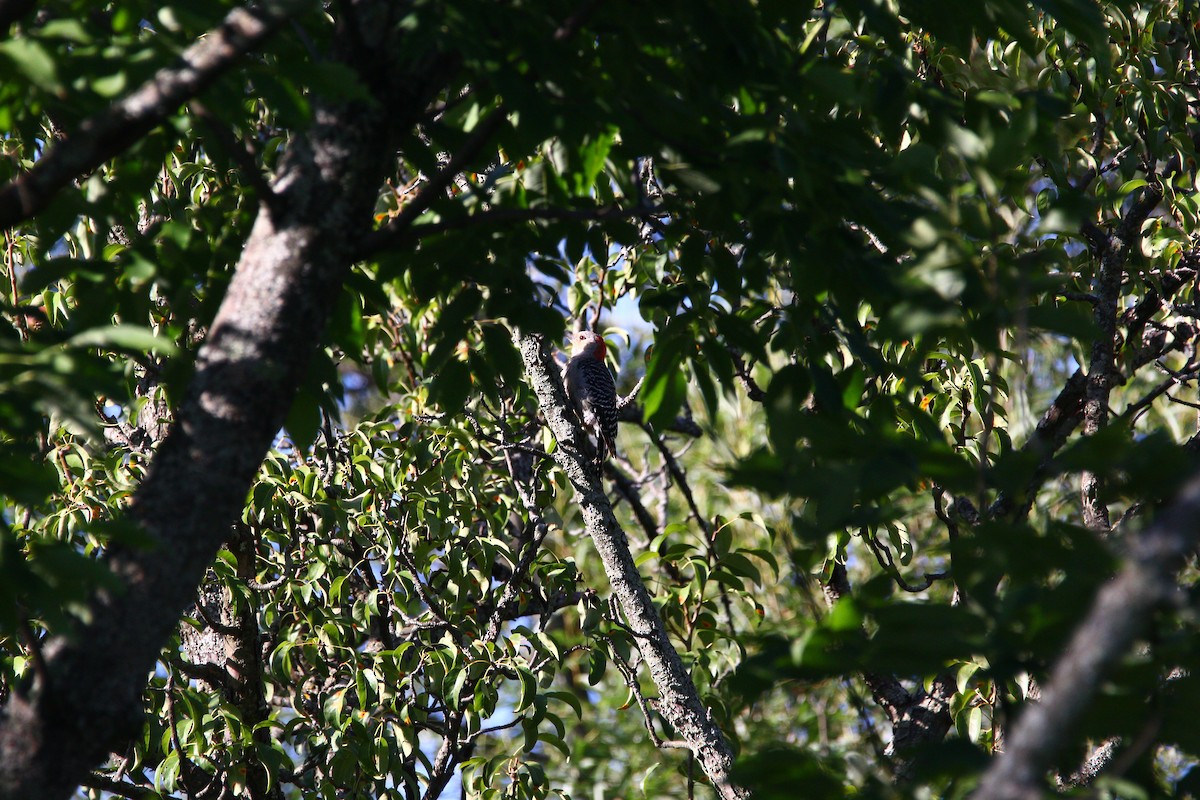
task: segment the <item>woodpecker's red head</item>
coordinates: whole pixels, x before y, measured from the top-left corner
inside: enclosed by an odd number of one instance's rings
[[[592,331],[580,331],[573,334],[571,338],[571,356],[585,355],[604,362],[606,355],[606,345],[602,337]]]

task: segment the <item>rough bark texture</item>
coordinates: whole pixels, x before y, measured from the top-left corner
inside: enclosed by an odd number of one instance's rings
[[[131,514],[153,543],[148,549],[113,548],[108,561],[122,590],[98,595],[90,604],[91,621],[72,637],[56,636],[44,648],[49,677],[15,692],[0,713],[0,799],[67,798],[91,767],[141,729],[140,693],[160,651],[240,511],[255,472],[282,423],[336,298],[358,238],[365,232],[391,150],[385,105],[358,103],[316,108],[313,128],[295,139],[274,181],[275,203],[259,214],[227,294],[197,359],[195,375],[179,405],[177,420],[154,459],[149,474],[135,496]],[[363,23],[353,41],[376,43],[375,52],[388,53],[381,26]],[[364,76],[384,75],[384,65],[364,63],[369,56],[356,52],[354,63]]]
[[[689,674],[673,645],[634,563],[625,533],[616,520],[599,475],[582,446],[583,434],[569,416],[567,401],[558,370],[547,354],[540,336],[517,333],[515,338],[543,414],[559,445],[553,456],[566,473],[574,489],[587,530],[603,562],[612,590],[639,644],[640,650],[659,694],[658,710],[695,757],[722,799],[733,800],[750,796],[730,781],[730,772],[733,758],[728,742],[705,710]]]
[[[1099,264],[1093,313],[1098,332],[1092,346],[1086,383],[1082,432],[1084,436],[1093,436],[1108,423],[1108,405],[1113,386],[1119,375],[1116,370],[1115,357],[1117,344],[1118,310],[1126,264],[1131,250],[1141,235],[1141,226],[1162,198],[1162,189],[1153,185],[1146,188],[1143,195],[1123,220],[1114,233],[1108,234],[1093,226],[1085,230]],[[1081,498],[1084,524],[1091,530],[1104,534],[1111,530],[1108,508],[1103,498],[1103,481],[1094,472],[1084,470],[1081,477]]]
[[[210,574],[200,588],[195,603],[187,612],[194,621],[184,621],[179,627],[183,662],[173,664],[189,677],[198,679],[202,691],[219,693],[223,702],[236,707],[243,725],[253,730],[253,738],[261,745],[270,746],[271,734],[269,726],[256,727],[270,718],[264,673],[266,668],[259,623],[259,601],[252,592],[235,605],[231,592]],[[181,787],[191,796],[201,796],[204,792],[219,793],[227,784],[226,772],[233,767],[245,773],[249,800],[283,800],[282,784],[270,776],[260,761],[251,757],[235,765],[219,756],[213,759],[220,767],[214,776],[187,760],[180,774]],[[251,532],[243,526],[235,525],[227,547],[236,555],[238,575],[250,586],[255,578],[256,543]]]
[[[1116,579],[1104,586],[1042,689],[1041,701],[1027,705],[1007,739],[1007,749],[989,768],[974,796],[975,800],[1024,800],[1042,797],[1046,790],[1045,773],[1060,745],[1086,709],[1098,689],[1105,670],[1125,654],[1157,605],[1169,599],[1177,590],[1175,577],[1186,556],[1192,552],[1200,539],[1200,474],[1191,479],[1167,512],[1131,542],[1130,558]]]

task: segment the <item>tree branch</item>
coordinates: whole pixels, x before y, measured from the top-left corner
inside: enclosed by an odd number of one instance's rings
[[[1032,474],[1023,495],[1013,498],[1002,496],[987,510],[989,518],[999,518],[1012,512],[1018,521],[1027,517],[1036,498],[1039,489],[1049,469],[1052,456],[1063,445],[1082,419],[1087,382],[1081,370],[1077,369],[1068,379],[1059,393],[1039,421],[1032,435],[1022,447],[1022,452],[1030,452],[1039,456],[1039,461]]]
[[[1108,407],[1116,369],[1115,364],[1118,306],[1128,256],[1135,240],[1140,237],[1142,224],[1162,199],[1162,188],[1152,183],[1122,220],[1114,234],[1093,232],[1089,240],[1100,261],[1096,292],[1097,300],[1093,305],[1093,317],[1099,330],[1092,346],[1086,381],[1085,400],[1083,410],[1083,436],[1093,436],[1108,423]],[[1098,475],[1086,469],[1081,476],[1081,489],[1084,523],[1091,530],[1106,534],[1112,529],[1107,506],[1101,496],[1104,487]]]
[[[1126,653],[1156,607],[1170,600],[1177,591],[1175,578],[1187,555],[1194,551],[1200,536],[1196,520],[1200,513],[1200,474],[1192,476],[1168,511],[1131,542],[1129,559],[1117,577],[1099,591],[1088,614],[1076,630],[1042,690],[1040,701],[1026,706],[1008,738],[1006,751],[990,766],[973,797],[977,800],[1032,800],[1043,795],[1045,771],[1098,690],[1104,672]]]
[[[89,788],[134,800],[174,800],[174,796],[161,794],[150,787],[143,787],[117,780],[113,780],[101,775],[90,773],[82,783]]]
[[[885,750],[886,755],[897,758],[894,768],[895,774],[902,779],[908,777],[913,765],[909,753],[919,745],[942,741],[952,725],[949,703],[958,689],[952,673],[947,671],[935,677],[928,690],[922,688],[911,694],[894,676],[871,672],[862,673],[863,679],[875,700],[886,713],[893,726],[892,738]],[[823,593],[830,606],[851,592],[845,565],[838,563],[834,567],[829,580],[822,584]]]
[[[439,172],[430,179],[411,201],[404,205],[398,214],[385,226],[365,236],[355,258],[361,259],[404,240],[412,234],[413,222],[432,205],[435,200],[443,194],[457,176],[476,156],[507,120],[507,110],[502,104],[476,125],[462,146]]]
[[[260,6],[233,9],[219,25],[183,52],[177,65],[162,69],[132,93],[105,110],[87,119],[66,139],[58,143],[28,171],[0,188],[0,228],[7,229],[39,213],[62,187],[77,177],[90,171],[132,146],[188,100],[204,91],[242,56],[271,35],[292,12],[307,4],[301,0],[268,0]]]
[[[863,673],[864,680],[875,699],[891,720],[895,721],[899,716],[903,708],[913,702],[910,694],[894,677],[873,673]],[[830,609],[842,598],[849,595],[851,590],[845,565],[841,563],[836,563],[828,580],[822,583],[822,590]]]
[[[732,754],[729,745],[704,708],[687,669],[674,648],[630,554],[627,537],[617,521],[598,474],[584,448],[585,436],[572,420],[558,370],[546,350],[541,336],[516,332],[514,337],[546,421],[559,444],[553,455],[571,483],[588,532],[604,564],[614,594],[635,637],[660,697],[658,711],[688,746],[723,800],[743,800],[749,794],[731,783]]]
[[[703,435],[703,431],[692,417],[689,410],[685,408],[685,413],[675,418],[662,429],[666,432],[678,433],[695,438]],[[618,405],[618,419],[623,422],[630,422],[642,426],[644,418],[644,407],[631,398],[628,402]]]
[[[141,689],[161,650],[240,511],[255,473],[282,423],[337,297],[352,254],[370,222],[372,207],[393,151],[391,126],[400,124],[400,112],[375,104],[334,101],[321,108],[311,129],[293,139],[280,162],[274,190],[280,197],[282,213],[258,216],[179,406],[176,422],[157,451],[131,505],[130,518],[144,530],[147,548],[111,547],[106,561],[122,589],[98,593],[88,601],[87,621],[71,634],[52,637],[45,650],[49,678],[15,688],[0,714],[0,800],[66,798],[98,762],[142,729]],[[377,51],[353,53],[355,68],[364,74],[384,75],[395,41],[381,35]],[[222,65],[232,57],[229,33],[216,33],[204,45],[203,52]],[[435,93],[434,78],[422,73],[392,78],[423,89]],[[212,73],[197,73],[193,64],[171,84],[195,87]],[[426,97],[406,97],[414,115],[427,104]]]

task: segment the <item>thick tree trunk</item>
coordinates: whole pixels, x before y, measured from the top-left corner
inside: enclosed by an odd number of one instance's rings
[[[197,359],[195,374],[179,406],[177,418],[134,499],[130,515],[149,538],[149,548],[114,547],[108,560],[121,588],[97,595],[90,604],[90,621],[73,636],[56,636],[43,647],[48,673],[12,695],[0,714],[0,799],[67,798],[91,768],[141,729],[141,691],[157,658],[238,514],[259,464],[281,426],[324,327],[359,239],[366,231],[390,154],[388,108],[381,102],[317,106],[313,128],[293,141],[273,184],[274,195],[260,212],[225,298]],[[381,38],[379,31],[357,31],[355,42]]]

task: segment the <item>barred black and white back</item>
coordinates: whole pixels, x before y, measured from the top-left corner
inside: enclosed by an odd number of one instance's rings
[[[572,336],[572,355],[566,367],[566,388],[581,420],[597,437],[598,459],[602,460],[616,453],[615,442],[617,431],[617,402],[615,384],[611,373],[605,361],[606,347],[603,339],[597,334],[587,331],[580,331]]]
[[[590,359],[583,359],[579,365],[578,373],[582,379],[583,389],[579,394],[578,404],[581,418],[586,426],[598,434],[599,458],[602,460],[616,453],[615,442],[618,428],[615,385],[610,371],[605,363]]]

